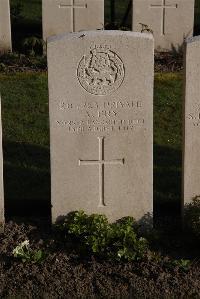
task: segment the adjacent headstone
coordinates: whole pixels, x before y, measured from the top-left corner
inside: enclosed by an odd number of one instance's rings
[[[184,146],[184,174],[183,181],[184,203],[186,204],[192,201],[196,196],[200,196],[200,161],[199,157],[200,153],[200,36],[188,39],[186,46],[185,78],[185,123]]]
[[[103,29],[104,25],[104,0],[42,0],[43,27],[43,39],[46,40],[50,36],[61,34],[69,32],[75,32],[83,30],[90,30]]]
[[[49,95],[50,99],[51,177],[52,215],[53,222],[70,212],[81,209],[89,213],[106,214],[111,221],[127,216],[133,216],[137,220],[141,219],[150,220],[152,209],[152,193],[153,185],[152,181],[153,167],[152,151],[153,141],[153,35],[139,33],[116,31],[92,31],[88,32],[74,33],[48,39]]]
[[[2,53],[7,52],[12,50],[11,33],[10,11],[10,7],[9,0],[1,0],[0,3],[0,53]]]
[[[148,30],[153,31],[155,42],[155,49],[160,50],[167,50],[178,49],[182,46],[185,39],[193,35],[194,17],[194,0],[133,0],[133,23],[132,27],[134,31]]]
[[[4,217],[4,194],[3,177],[3,159],[2,142],[2,132],[1,115],[1,96],[0,98],[0,233],[3,229],[5,220]]]

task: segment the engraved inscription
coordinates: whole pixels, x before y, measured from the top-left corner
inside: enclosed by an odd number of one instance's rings
[[[124,65],[122,61],[119,57],[115,52],[110,50],[107,46],[103,46],[99,47],[96,47],[87,54],[83,56],[78,66],[77,72],[77,76],[80,83],[83,88],[88,92],[92,94],[101,96],[109,94],[113,92],[119,88],[122,83],[124,79],[125,74]]]
[[[167,6],[166,1],[167,0],[162,0],[162,4],[158,5],[160,4],[152,4],[151,3],[150,8],[155,8],[160,9],[162,10],[161,27],[161,35],[165,35],[166,33],[166,9],[176,9],[178,8],[178,4],[175,3],[174,5],[172,4],[173,5],[168,4]]]
[[[79,134],[83,133],[108,132],[117,132],[124,133],[128,131],[133,131],[137,128],[141,128],[145,123],[143,108],[143,102],[140,100],[126,100],[118,99],[110,101],[107,98],[103,101],[98,102],[96,101],[84,101],[83,103],[77,102],[72,103],[68,101],[60,101],[58,105],[58,109],[62,112],[61,118],[56,120],[56,125],[65,128],[66,132],[71,133],[75,133]],[[131,111],[131,118],[126,117],[126,112]],[[78,119],[74,117],[74,115],[78,116]]]
[[[121,119],[119,120],[103,121],[99,122],[91,120],[86,121],[64,120],[57,120],[56,122],[58,126],[63,127],[65,128],[67,132],[72,133],[85,133],[106,132],[119,132],[124,133],[122,132],[132,131],[139,127],[143,126],[145,122],[144,119],[140,118],[142,119],[137,119],[125,120]]]
[[[98,165],[99,167],[99,202],[98,207],[102,207],[106,206],[104,198],[104,165],[124,165],[125,160],[124,159],[106,160],[104,158],[104,143],[105,137],[98,137],[99,143],[99,160],[83,160],[79,159],[79,166],[84,165],[88,166],[89,165]]]
[[[189,113],[187,116],[187,119],[193,123],[193,126],[198,127],[200,127],[200,107],[197,107],[197,111],[193,113]]]
[[[142,108],[142,102],[139,100],[134,100],[136,101],[130,100],[116,100],[114,101],[107,101],[99,102],[93,101],[88,102],[86,101],[80,104],[77,104],[66,101],[61,101],[59,104],[60,111],[61,110],[67,110],[76,109],[80,110],[89,109],[100,109],[104,110],[111,109],[131,109]]]

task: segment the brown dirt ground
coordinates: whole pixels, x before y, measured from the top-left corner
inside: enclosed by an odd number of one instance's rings
[[[178,53],[179,52],[155,52],[155,72],[178,72],[183,70],[183,56],[182,52]]]
[[[73,245],[49,230],[45,222],[40,224],[40,229],[35,225],[19,224],[11,221],[6,224],[4,233],[0,234],[0,298],[108,298],[195,298],[200,298],[200,266],[195,262],[188,272],[176,267],[169,267],[164,261],[160,262],[154,262],[146,260],[138,262],[118,262],[108,261],[85,255],[81,256],[75,252]],[[29,262],[23,262],[18,259],[13,257],[12,251],[18,244],[26,239],[30,240],[31,247],[34,249],[42,248],[48,254],[44,262],[37,264]]]

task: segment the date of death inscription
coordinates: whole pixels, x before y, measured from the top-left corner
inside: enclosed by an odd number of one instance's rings
[[[60,101],[57,107],[61,114],[61,119],[56,119],[56,125],[63,128],[68,132],[78,134],[84,133],[107,132],[123,132],[132,131],[139,127],[144,127],[145,121],[143,114],[143,105],[142,101],[105,101],[100,103],[98,102],[85,102],[77,104],[65,101]]]

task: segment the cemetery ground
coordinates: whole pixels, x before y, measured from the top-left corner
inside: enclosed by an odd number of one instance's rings
[[[0,89],[2,94],[4,169],[6,219],[5,231],[0,236],[0,298],[7,298],[84,298],[88,297],[121,298],[163,298],[182,297],[200,298],[199,236],[181,229],[181,155],[182,133],[182,110],[183,76],[182,71],[176,72],[157,72],[155,76],[154,109],[154,215],[155,226],[154,230],[145,234],[138,232],[139,236],[145,236],[149,243],[147,251],[129,261],[126,257],[117,260],[111,256],[92,252],[91,248],[79,246],[83,240],[74,238],[69,234],[56,227],[50,228],[50,169],[49,146],[48,105],[47,74],[45,70],[45,62],[41,63],[41,59],[32,58],[24,63],[5,62],[3,70],[0,74]],[[28,239],[30,243],[30,249],[25,247],[25,254],[16,258],[13,254],[13,249]],[[156,65],[156,69],[162,69],[160,61]]]
[[[154,220],[155,226],[153,231],[143,233],[134,228],[138,235],[146,238],[148,242],[148,247],[135,247],[136,257],[128,260],[127,256],[133,253],[127,245],[127,255],[118,259],[110,254],[114,252],[114,247],[109,247],[103,252],[95,254],[90,246],[83,246],[84,236],[76,238],[61,227],[51,227],[50,222],[51,206],[50,201],[50,167],[49,144],[48,91],[47,83],[46,62],[44,58],[12,55],[2,58],[0,65],[0,88],[2,100],[5,205],[6,215],[5,233],[0,234],[0,298],[128,298],[200,298],[199,231],[200,208],[193,209],[193,231],[182,230],[181,217],[182,127],[183,87],[182,59],[176,52],[172,55],[157,55],[154,96]],[[42,35],[41,30],[41,0],[11,0],[13,26],[14,48],[30,54],[34,42],[39,42]],[[116,12],[116,20],[120,22],[124,14],[128,1],[118,1]],[[12,251],[24,241],[24,252],[15,257]],[[27,35],[30,39],[28,46],[24,45],[24,39]],[[110,16],[106,15],[106,21],[110,23]],[[15,4],[22,3],[22,8]],[[137,237],[135,245],[139,244]],[[109,0],[105,3],[109,7]],[[40,53],[36,45],[36,52]],[[99,240],[95,234],[95,241]],[[123,14],[119,15],[123,8]]]

